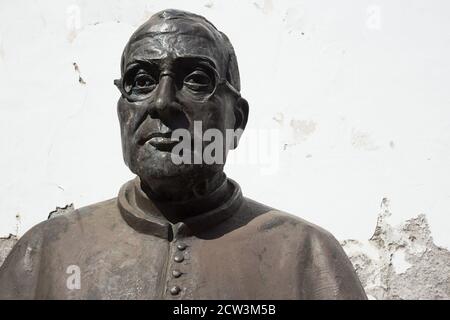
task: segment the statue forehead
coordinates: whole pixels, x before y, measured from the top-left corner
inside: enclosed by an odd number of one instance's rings
[[[169,55],[174,57],[193,56],[205,56],[212,60],[221,75],[225,74],[228,61],[227,49],[223,39],[221,33],[212,26],[202,21],[197,21],[194,19],[182,19],[162,20],[153,17],[139,28],[131,37],[124,52],[123,68],[129,63],[137,59],[163,59]]]

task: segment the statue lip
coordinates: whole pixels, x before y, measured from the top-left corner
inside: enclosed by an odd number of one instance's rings
[[[172,136],[172,131],[167,131],[169,132],[153,132],[149,134],[145,135],[139,140],[139,144],[142,145],[149,144],[161,151],[171,151],[173,147],[181,141],[180,139],[173,139]]]
[[[138,142],[141,145],[145,144],[145,143],[154,138],[169,138],[170,140],[172,133],[172,131],[168,131],[166,132],[153,132],[147,133],[142,135]]]

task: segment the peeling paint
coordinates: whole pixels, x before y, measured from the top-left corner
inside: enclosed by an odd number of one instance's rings
[[[210,9],[214,6],[214,2],[213,1],[209,1],[204,4],[205,7]]]
[[[284,114],[281,112],[279,112],[275,114],[276,115],[271,118],[279,124],[279,125],[283,125],[284,119]]]
[[[354,266],[369,298],[376,299],[450,299],[450,252],[434,244],[426,217],[422,214],[406,221],[398,226],[392,226],[388,221],[391,214],[389,207],[389,200],[384,197],[374,234],[366,243],[355,240],[343,240],[342,244]]]
[[[6,258],[8,254],[18,240],[16,236],[11,234],[9,236],[0,238],[0,267]]]
[[[67,39],[71,44],[74,41],[82,27],[81,18],[81,9],[78,5],[74,4],[71,5],[66,8],[66,26],[68,30]]]
[[[305,10],[300,5],[295,7],[291,7],[286,9],[284,15],[282,19],[286,27],[287,33],[296,35],[298,34],[304,36],[304,30],[307,26],[305,14]]]
[[[399,251],[394,252],[392,258],[392,264],[394,269],[397,274],[401,274],[404,273],[412,266],[406,259],[405,248],[401,248],[397,250]]]
[[[292,128],[294,132],[294,138],[296,142],[300,142],[305,140],[312,134],[316,131],[317,124],[313,121],[307,120],[298,120],[292,119],[290,123],[290,125]]]
[[[48,214],[48,219],[54,218],[54,217],[70,213],[74,211],[75,210],[73,202],[63,207],[56,207],[56,209]]]
[[[81,73],[78,65],[76,62],[73,62],[74,69],[78,75],[78,80],[80,84],[84,85],[86,84],[85,80],[81,77]]]
[[[254,1],[253,4],[257,9],[261,10],[264,14],[268,14],[272,12],[274,8],[273,5],[272,0],[257,0],[259,1]]]
[[[357,149],[368,151],[374,151],[379,149],[379,148],[373,140],[369,133],[353,129],[351,135],[351,143],[354,148]]]
[[[18,235],[20,231],[21,221],[21,217],[20,213],[17,213],[15,217],[16,219],[16,233],[14,234]]]

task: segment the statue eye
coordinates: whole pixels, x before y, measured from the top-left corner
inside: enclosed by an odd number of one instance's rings
[[[213,83],[210,77],[205,72],[200,70],[196,70],[187,76],[184,80],[184,85],[188,87],[190,89],[194,91],[211,91],[213,86]]]
[[[156,84],[155,80],[149,75],[147,74],[137,74],[134,80],[133,87],[133,89],[142,90],[147,90],[145,89],[151,90]]]

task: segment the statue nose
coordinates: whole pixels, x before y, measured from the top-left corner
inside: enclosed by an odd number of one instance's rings
[[[163,111],[168,107],[174,102],[176,90],[174,81],[173,77],[171,73],[164,73],[161,74],[158,86],[156,89],[156,98],[154,104],[154,111],[158,112],[158,113]]]
[[[176,102],[176,83],[173,74],[169,72],[161,73],[159,83],[155,92],[155,99],[153,103],[151,103],[149,113],[150,117],[154,119],[159,119],[161,123],[171,130],[174,130],[180,128],[189,128],[189,121],[183,111],[180,110]]]

